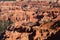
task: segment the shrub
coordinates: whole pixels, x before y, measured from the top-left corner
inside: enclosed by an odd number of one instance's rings
[[[8,20],[8,26],[13,23],[11,19],[9,17]]]
[[[8,22],[6,21],[2,22],[4,21],[0,20],[0,36],[1,34],[1,33],[5,31],[8,25]]]

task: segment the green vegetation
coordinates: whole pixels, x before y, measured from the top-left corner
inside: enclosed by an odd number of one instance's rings
[[[4,21],[0,20],[0,36],[1,34],[1,33],[5,31],[9,25],[13,23],[10,19],[8,21],[4,20],[2,20]]]
[[[8,19],[8,26],[13,23],[9,17]]]
[[[1,34],[1,33],[5,31],[8,25],[8,22],[6,21],[2,22],[4,21],[0,20],[0,36]]]
[[[60,27],[60,20],[56,21],[50,28],[51,29],[55,29]]]

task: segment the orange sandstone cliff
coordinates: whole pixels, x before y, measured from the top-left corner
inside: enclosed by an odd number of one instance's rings
[[[0,20],[5,20],[9,22],[13,21],[12,22],[14,23],[8,25],[7,28],[3,34],[4,35],[1,35],[0,39],[3,40],[52,40],[51,38],[52,37],[53,39],[54,40],[55,40],[57,39],[53,37],[50,35],[56,35],[58,31],[59,33],[60,31],[60,8],[57,4],[57,6],[53,4],[55,3],[50,3],[45,1],[39,2],[34,1],[30,2],[26,2],[22,1],[21,3],[21,1],[19,2],[13,1],[15,2],[0,2]],[[50,39],[48,38],[50,37]],[[57,40],[59,40],[58,38]]]

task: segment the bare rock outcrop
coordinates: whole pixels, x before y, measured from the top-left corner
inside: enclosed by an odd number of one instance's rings
[[[13,2],[0,2],[0,20],[5,20],[9,22],[9,24],[6,30],[4,35],[3,36],[1,40],[47,40],[48,38],[49,37],[50,37],[52,33],[55,34],[56,34],[56,32],[60,31],[60,8],[58,7],[50,7],[54,5],[50,5],[54,3],[49,4],[49,3],[45,1],[41,2],[37,2],[33,1],[28,3],[28,2],[25,1],[24,3],[24,1],[20,2],[15,1]],[[58,39],[57,38],[57,40],[58,40]]]

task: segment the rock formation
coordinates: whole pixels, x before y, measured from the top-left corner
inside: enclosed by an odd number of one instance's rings
[[[60,32],[60,7],[56,7],[52,6],[54,5],[54,3],[50,3],[45,1],[39,2],[34,1],[30,2],[28,2],[24,1],[26,2],[22,1],[21,2],[15,1],[14,2],[12,1],[10,2],[0,2],[0,20],[5,20],[9,22],[9,24],[3,35],[1,35],[1,40],[47,40],[50,36],[51,38],[52,33],[53,34],[55,35],[59,30]]]

